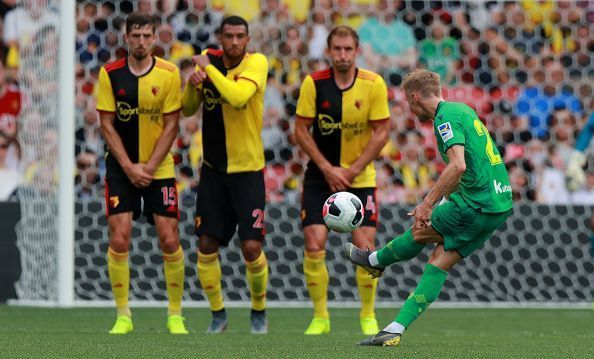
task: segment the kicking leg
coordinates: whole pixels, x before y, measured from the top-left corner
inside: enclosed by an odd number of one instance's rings
[[[395,320],[389,325],[373,337],[364,340],[358,345],[388,346],[398,345],[402,334],[418,317],[422,313],[428,308],[430,304],[436,300],[448,275],[448,271],[463,258],[455,251],[445,251],[442,244],[437,244],[436,248],[431,256],[419,283],[414,291],[405,302]]]

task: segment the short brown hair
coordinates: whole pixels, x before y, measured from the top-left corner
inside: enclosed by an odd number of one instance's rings
[[[437,96],[441,96],[440,74],[423,69],[416,69],[405,75],[401,87],[407,95],[413,92],[417,92],[424,96],[434,95]]]
[[[154,16],[146,13],[136,12],[131,12],[127,17],[125,23],[126,34],[130,33],[132,30],[143,27],[149,24],[152,28],[154,34],[155,32],[157,22]]]
[[[352,37],[355,41],[356,48],[357,47],[359,47],[359,37],[356,31],[350,27],[341,25],[334,28],[329,34],[327,38],[327,45],[329,49],[330,47],[332,38],[336,36],[343,37]]]

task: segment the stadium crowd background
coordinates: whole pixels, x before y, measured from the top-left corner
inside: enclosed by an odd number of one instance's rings
[[[567,190],[564,174],[577,135],[594,109],[593,84],[594,77],[593,48],[594,1],[485,1],[311,0],[141,0],[137,1],[77,1],[76,18],[76,166],[76,189],[79,199],[102,198],[103,143],[95,110],[97,77],[101,65],[127,55],[122,36],[125,16],[135,9],[157,14],[160,24],[154,54],[177,63],[184,79],[193,71],[191,57],[206,48],[217,46],[215,31],[224,15],[239,14],[250,22],[250,50],[265,53],[270,63],[265,103],[263,139],[265,148],[267,197],[270,202],[298,201],[306,157],[295,145],[291,129],[300,83],[306,74],[329,66],[324,54],[327,34],[336,25],[349,25],[358,31],[363,51],[358,66],[383,74],[390,89],[390,104],[394,126],[388,143],[377,162],[379,199],[383,203],[415,203],[421,199],[445,166],[436,150],[432,126],[420,124],[409,112],[399,87],[403,74],[415,67],[425,67],[442,75],[445,100],[462,101],[474,107],[491,132],[509,170],[515,200],[554,204],[594,204],[594,160],[589,156],[586,187],[572,193]],[[14,188],[32,184],[53,191],[58,176],[47,170],[55,159],[58,139],[56,127],[44,119],[53,114],[32,105],[57,90],[57,40],[58,12],[51,0],[0,0],[0,55],[5,66],[6,85],[0,86],[15,91],[27,87],[27,95],[21,96],[20,116],[9,114],[7,105],[0,107],[0,195],[15,199]],[[180,134],[173,148],[180,194],[194,196],[202,150],[199,117],[182,118]],[[18,133],[24,127],[39,134],[35,143]],[[26,68],[23,59],[42,53],[34,67]]]

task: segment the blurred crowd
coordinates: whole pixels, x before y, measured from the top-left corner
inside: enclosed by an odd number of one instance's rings
[[[412,68],[423,67],[439,73],[443,80],[445,100],[464,102],[475,108],[491,133],[509,170],[515,200],[552,204],[563,203],[594,204],[594,160],[589,155],[586,186],[572,193],[567,190],[564,173],[577,135],[594,109],[592,91],[594,79],[593,46],[594,2],[541,0],[493,1],[325,0],[194,0],[77,1],[76,16],[76,137],[77,193],[80,198],[101,198],[104,147],[95,110],[95,99],[98,71],[103,64],[127,55],[122,36],[125,16],[135,9],[155,14],[160,22],[154,54],[178,63],[184,81],[194,69],[190,58],[205,48],[217,48],[216,29],[224,15],[241,14],[250,24],[250,51],[262,52],[269,58],[269,73],[265,102],[263,137],[266,161],[265,175],[268,197],[270,202],[298,201],[306,157],[296,146],[291,130],[300,83],[306,74],[330,66],[324,54],[328,32],[336,25],[349,25],[359,32],[362,52],[357,65],[380,73],[388,83],[394,131],[376,163],[379,198],[382,203],[414,203],[424,196],[445,166],[436,150],[432,125],[423,125],[410,113],[399,88],[403,75]],[[0,195],[12,193],[17,186],[32,185],[50,191],[57,176],[52,168],[57,144],[57,55],[58,3],[51,0],[0,0],[0,54],[3,64],[0,68]],[[173,149],[181,195],[193,196],[197,183],[202,151],[199,115],[181,120],[181,130]]]

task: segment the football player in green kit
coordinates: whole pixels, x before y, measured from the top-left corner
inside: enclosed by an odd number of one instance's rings
[[[375,335],[358,343],[360,345],[383,346],[395,346],[399,344],[403,333],[438,296],[450,270],[454,265],[481,247],[512,212],[512,193],[509,178],[503,161],[486,128],[472,109],[463,103],[447,102],[442,99],[439,74],[425,70],[414,70],[405,77],[402,86],[411,110],[422,122],[433,121],[439,151],[447,166],[422,202],[408,214],[416,218],[412,228],[390,242],[385,247],[373,252],[362,250],[349,243],[345,244],[346,255],[354,263],[364,268],[374,277],[381,276],[386,266],[413,258],[429,243],[436,244],[417,287],[405,302],[395,320]]]

